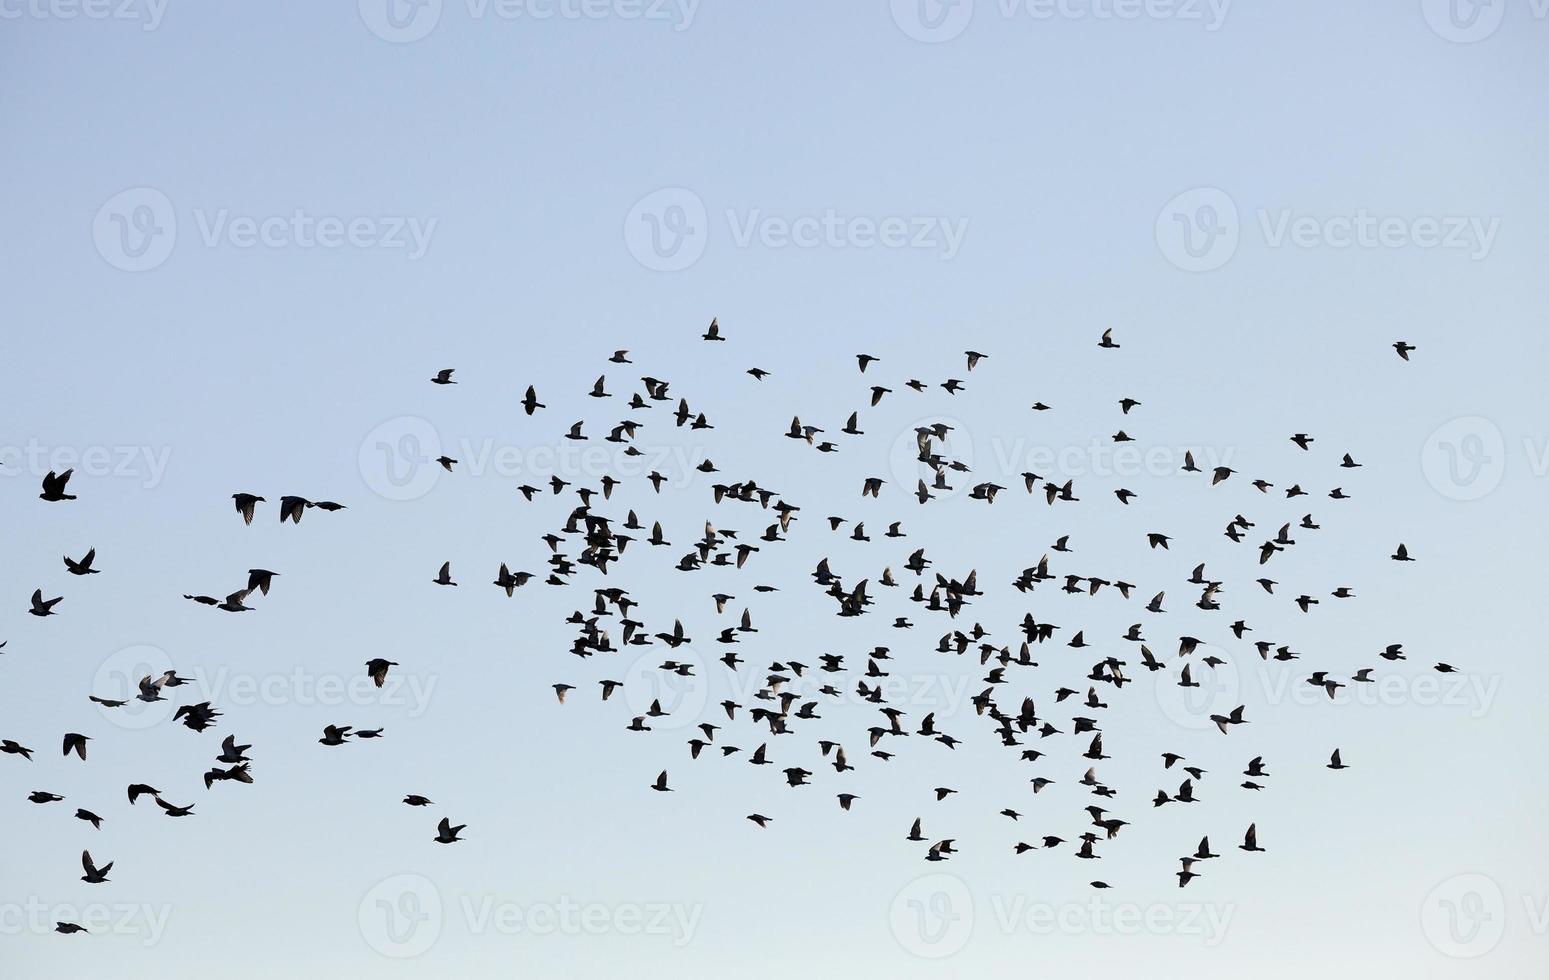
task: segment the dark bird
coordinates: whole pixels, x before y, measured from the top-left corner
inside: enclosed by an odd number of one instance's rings
[[[380,688],[384,685],[390,667],[398,666],[397,662],[390,661],[382,658],[373,658],[365,663],[367,673],[372,679],[376,687]]]
[[[32,750],[21,745],[13,740],[7,739],[0,741],[0,753],[16,755],[20,755],[25,759],[30,761],[32,756]]]
[[[271,587],[273,578],[279,575],[279,573],[259,568],[249,569],[246,592],[250,594],[256,590],[262,595],[267,596]]]
[[[251,525],[256,509],[256,503],[265,501],[264,497],[251,494],[238,492],[231,495],[234,502],[236,511],[243,517],[245,524]]]
[[[73,750],[83,762],[86,758],[87,750],[86,742],[90,740],[88,736],[77,733],[66,733],[63,738],[63,756],[69,756]]]
[[[538,401],[534,386],[529,385],[525,393],[522,403],[526,415],[531,416],[539,408],[546,408],[546,405]]]
[[[160,790],[146,784],[130,784],[127,791],[129,803],[133,805],[141,795],[145,795],[160,796]]]
[[[74,469],[68,469],[61,473],[56,473],[52,471],[45,475],[42,481],[42,491],[39,495],[40,499],[53,502],[75,500],[76,496],[64,492]]]
[[[83,868],[85,873],[81,876],[81,880],[88,883],[103,883],[109,881],[107,875],[113,867],[114,862],[109,862],[99,868],[94,863],[89,851],[83,850],[81,858]]]
[[[72,559],[68,556],[63,557],[64,563],[70,574],[81,576],[92,574],[96,574],[100,571],[92,567],[97,552],[93,547],[78,561]]]
[[[343,745],[351,733],[354,726],[339,726],[329,725],[325,727],[323,737],[318,740],[322,744],[330,746]]]
[[[47,600],[43,599],[42,590],[38,589],[31,596],[29,614],[39,617],[46,617],[52,615],[56,615],[53,611],[53,607],[62,601],[62,596]]]
[[[1262,852],[1266,850],[1258,845],[1256,835],[1256,824],[1250,824],[1246,831],[1243,844],[1239,845],[1240,849],[1250,852]]]

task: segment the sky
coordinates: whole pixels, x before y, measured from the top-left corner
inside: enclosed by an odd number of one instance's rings
[[[191,5],[161,0],[2,0],[0,14],[3,373],[0,735],[36,749],[34,761],[1,755],[0,975],[22,977],[510,976],[773,977],[798,969],[865,977],[1084,975],[1496,977],[1528,975],[1549,948],[1549,853],[1537,832],[1549,787],[1526,753],[1545,740],[1542,575],[1549,445],[1543,389],[1549,10],[1534,0],[1257,4],[1179,0],[913,0],[755,5],[683,0],[450,0]],[[1026,612],[1063,628],[997,698],[1030,696],[1059,728],[1090,709],[1051,698],[1105,652],[1128,658],[1133,684],[1100,690],[1110,802],[1082,791],[1078,739],[1061,734],[1033,767],[1001,748],[968,699],[985,687],[977,660],[934,652],[942,631],[979,624],[1013,648]],[[875,711],[849,691],[787,739],[724,720],[722,698],[750,704],[767,663],[841,654],[855,671],[875,645],[890,647],[889,701],[963,740],[896,739],[888,763],[864,752]],[[490,584],[500,563],[539,573],[574,493],[522,501],[517,485],[596,485],[605,473],[624,481],[599,511],[661,521],[671,548],[634,541],[606,579],[584,567],[564,589],[533,582],[510,599]],[[680,617],[694,643],[575,659],[566,616],[611,584],[628,589],[653,633]],[[654,405],[629,459],[601,439],[645,374],[665,381],[715,428],[679,429]],[[904,559],[916,547],[954,579],[976,569],[983,592],[954,624],[909,602]],[[1163,660],[1190,634],[1225,662],[1194,692],[1157,682],[1118,638],[1136,620]],[[927,507],[913,501],[915,427],[950,424],[949,452],[974,468]],[[1067,533],[1055,570],[1138,582],[1136,601],[1009,586]],[[1093,801],[1133,823],[1084,863],[1065,848],[1014,855],[1016,841],[1080,834]],[[673,569],[708,520],[759,547],[742,571]],[[783,543],[758,542],[773,513],[711,498],[711,485],[752,479],[802,508]],[[822,556],[848,584],[870,577],[874,612],[845,620],[809,575]],[[171,669],[193,680],[162,704],[99,710],[86,696],[124,697],[140,675]],[[1256,543],[1310,511],[1319,526],[1273,560],[1274,596],[1256,587]],[[182,599],[237,590],[254,566],[279,571],[273,591],[236,616]],[[200,783],[226,733],[252,745],[254,785]],[[1194,805],[1150,803],[1183,777],[1160,766],[1166,750],[1206,769]],[[1051,507],[1021,491],[1024,470],[1075,481],[1080,501]],[[733,676],[714,636],[747,606],[755,622]],[[1367,666],[1382,682],[1326,697],[1303,678]],[[1199,561],[1226,584],[1220,613],[1196,610],[1188,573]],[[684,742],[703,721],[744,754],[691,760]],[[288,493],[347,505],[280,527],[276,502]],[[224,715],[202,735],[172,722],[172,707],[209,699]],[[937,864],[904,837],[914,817],[960,852]],[[1204,834],[1219,854],[1184,891],[1172,874]],[[132,781],[196,809],[179,820],[123,796]],[[378,742],[317,745],[326,724],[386,728]],[[73,503],[37,499],[43,473],[74,466]],[[825,429],[836,454],[782,437],[794,416]],[[1180,471],[1184,454],[1237,472],[1219,487]],[[844,740],[857,772],[834,774],[814,741]],[[648,734],[624,730],[655,696],[672,709]],[[96,547],[101,575],[74,578],[59,560]],[[1207,715],[1239,704],[1249,722],[1222,736]],[[246,527],[229,500],[239,490],[268,498]],[[25,615],[36,588],[65,599],[48,619]],[[59,756],[65,731],[91,736],[87,762]],[[1302,659],[1261,662],[1251,640],[1288,644]],[[1260,793],[1237,787],[1253,755],[1271,771]],[[468,828],[452,847],[431,841],[442,815]],[[372,656],[398,663],[381,690],[363,676]],[[1239,546],[1220,533],[1238,512],[1257,524]],[[77,881],[87,847],[112,881]],[[981,480],[1008,487],[992,505],[966,495]],[[814,770],[812,787],[783,786],[785,765]],[[697,665],[689,680],[654,669],[668,657]],[[78,805],[106,818],[100,831],[70,817]],[[779,766],[745,765],[758,739]],[[1251,822],[1266,853],[1236,850]],[[521,413],[529,383],[548,407]],[[837,434],[855,409],[865,436]],[[612,401],[585,395],[603,372]],[[458,588],[431,584],[447,560]],[[1166,614],[1138,609],[1165,589]],[[699,339],[716,316],[727,341]]]

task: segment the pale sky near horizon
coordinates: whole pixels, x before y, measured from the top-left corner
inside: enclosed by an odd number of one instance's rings
[[[0,569],[0,735],[35,749],[34,761],[0,754],[0,976],[167,978],[835,975],[1125,977],[1527,977],[1549,955],[1549,853],[1537,829],[1549,788],[1532,754],[1549,736],[1543,712],[1545,417],[1549,15],[1537,0],[1395,0],[1383,4],[979,0],[751,5],[689,0],[391,0],[253,5],[0,0],[0,195],[7,221],[0,486],[9,549]],[[1133,685],[1101,688],[1109,802],[1081,791],[1086,736],[1049,738],[1037,765],[1016,762],[968,701],[985,686],[977,659],[934,653],[941,632],[978,623],[1014,649],[1025,611],[1064,628],[997,697],[1012,709],[1026,693],[1067,732],[1095,654],[1124,656]],[[509,599],[490,583],[500,562],[539,573],[574,493],[522,502],[518,483],[595,484],[605,472],[626,481],[599,510],[662,520],[671,548],[634,541],[607,579],[584,567],[564,590],[535,581]],[[846,696],[788,738],[760,736],[742,719],[716,734],[744,754],[691,760],[683,741],[729,697],[748,705],[769,661],[817,661],[843,653]],[[652,633],[681,617],[695,644],[577,661],[565,617],[602,585],[628,587]],[[892,648],[890,701],[964,740],[955,751],[921,737],[896,740],[887,764],[866,755],[863,730],[879,716],[851,692],[867,650]],[[1228,661],[1194,699],[1141,669],[1123,630],[1138,620],[1161,659],[1194,634]],[[641,413],[643,464],[601,440],[644,374],[664,379],[716,428],[673,428],[667,402]],[[906,555],[919,546],[951,578],[977,569],[981,596],[954,624],[907,601]],[[1136,600],[1013,591],[1009,582],[1068,533],[1056,570],[1139,582]],[[960,492],[921,508],[911,499],[915,426],[950,423]],[[758,542],[773,513],[711,498],[710,484],[753,478],[803,508],[785,543]],[[709,520],[761,548],[743,571],[672,569]],[[1014,855],[1015,841],[1080,834],[1091,802],[1133,823],[1084,863],[1064,848]],[[101,710],[87,701],[165,668],[196,679],[161,706]],[[1165,749],[1206,768],[1197,804],[1152,807]],[[824,555],[848,584],[869,576],[876,609],[846,620],[808,574]],[[1322,526],[1273,559],[1274,597],[1254,586],[1258,542],[1309,511]],[[181,598],[237,590],[252,566],[281,573],[252,611],[233,616]],[[200,783],[226,733],[252,745],[254,785]],[[1082,501],[1053,507],[1022,492],[1022,470],[1073,478]],[[713,638],[747,605],[755,621],[733,678]],[[1328,699],[1303,678],[1367,666],[1385,681]],[[1187,573],[1201,560],[1227,584],[1221,613],[1198,611]],[[166,718],[173,705],[208,699],[225,714],[201,735]],[[1172,874],[1205,833],[1220,856],[1182,891]],[[904,838],[914,817],[961,852],[938,864]],[[123,793],[143,781],[196,812],[176,821]],[[347,504],[280,527],[282,494]],[[329,723],[387,729],[378,742],[318,746]],[[1220,487],[1178,472],[1184,452],[1239,472]],[[42,473],[72,465],[74,502],[37,500]],[[782,436],[794,414],[840,445],[830,456]],[[859,771],[836,775],[814,745],[821,732],[844,741]],[[677,708],[648,735],[623,730],[656,693]],[[698,663],[695,682],[652,687],[663,659]],[[79,882],[83,847],[115,866],[106,885]],[[1251,722],[1222,737],[1204,716],[1237,703]],[[377,655],[397,662],[389,687],[368,687],[361,664]],[[94,547],[101,575],[70,577],[59,560]],[[267,497],[250,528],[231,509],[237,490]],[[1290,644],[1297,662],[1260,662],[1253,639]],[[92,736],[86,763],[59,754],[66,730]],[[65,600],[47,620],[25,615],[36,588]],[[1258,794],[1238,787],[1253,755],[1273,773]],[[1008,487],[991,507],[962,492],[980,479]],[[1240,546],[1220,534],[1236,512],[1257,523]],[[468,828],[453,847],[432,842],[440,816]],[[785,765],[814,769],[812,787],[784,787]],[[529,419],[518,403],[530,383],[548,407]],[[1411,659],[1390,665],[1374,654],[1397,641]],[[879,500],[859,497],[866,476],[887,478]],[[1266,853],[1237,850],[1251,822]],[[760,740],[778,765],[745,764]],[[449,559],[457,589],[430,583]],[[612,400],[585,397],[604,371]],[[698,339],[715,315],[727,342]],[[865,437],[837,432],[856,409]],[[54,934],[71,917],[94,935]],[[1139,609],[1165,589],[1167,614]],[[666,767],[675,793],[647,788]],[[561,438],[581,418],[590,442]]]

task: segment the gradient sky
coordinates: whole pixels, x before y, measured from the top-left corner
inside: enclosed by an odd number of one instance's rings
[[[1541,836],[1549,28],[1541,3],[0,3],[5,560],[0,733],[38,751],[0,758],[0,975],[39,976],[1522,976],[1545,960],[1549,851]],[[873,587],[874,615],[843,621],[807,575],[824,554],[848,583],[924,547],[944,575],[972,569],[986,594],[959,619],[1004,644],[1028,610],[1100,645],[1079,654],[1058,643],[1000,699],[1028,694],[1063,728],[1075,701],[1054,704],[1100,651],[1136,658],[1116,637],[1141,619],[1159,656],[1179,633],[1220,646],[1205,712],[1243,702],[1251,723],[1223,737],[1149,676],[1103,694],[1110,810],[1136,824],[1083,863],[1065,851],[1012,855],[1014,841],[1081,832],[1085,762],[1068,734],[1036,770],[1058,781],[1037,797],[967,702],[983,671],[932,651],[946,625],[896,592]],[[963,742],[899,740],[893,762],[869,759],[861,731],[877,716],[850,696],[789,739],[770,739],[777,767],[689,758],[683,742],[723,697],[751,700],[747,677],[773,659],[863,658],[884,643],[912,724],[931,710]],[[652,408],[638,442],[672,479],[659,498],[635,470],[605,511],[661,519],[673,548],[634,544],[605,583],[592,571],[508,598],[488,584],[501,561],[536,572],[575,497],[523,501],[512,488],[557,474],[590,484],[622,469],[596,453],[644,374],[666,379],[716,426],[701,433]],[[622,730],[668,650],[576,661],[564,619],[598,584],[625,586],[654,632],[679,615],[701,681],[664,690],[681,708],[648,736]],[[709,484],[754,478],[804,508],[788,542],[764,547],[741,573],[671,569],[709,519],[751,542],[772,516],[743,504],[711,505]],[[910,500],[912,428],[943,418],[978,477],[1012,487],[994,504]],[[86,694],[117,695],[152,667],[193,676],[225,716],[200,736],[147,712],[101,713]],[[1167,589],[1169,613],[1150,618],[1108,594],[1019,596],[1007,584],[1069,532],[1077,551],[1055,567]],[[717,663],[709,594],[753,607],[740,691]],[[274,592],[237,617],[186,602],[183,592],[226,594],[247,568],[278,571]],[[1252,585],[1266,533],[1310,510],[1323,526],[1274,561],[1274,598]],[[1198,805],[1152,809],[1148,797],[1180,780],[1155,757],[1172,749],[1209,769]],[[793,413],[834,433],[855,408],[867,434],[826,457],[781,436]],[[255,786],[198,781],[226,732],[253,744]],[[1303,676],[1367,666],[1395,679],[1328,704]],[[1028,468],[1075,478],[1082,503],[1048,509],[1015,475]],[[1263,665],[1225,624],[1243,617],[1303,660]],[[1199,560],[1227,582],[1226,612],[1205,614],[1183,580]],[[1207,833],[1223,856],[1184,892],[1174,860]],[[1242,474],[1216,489],[1176,472],[1185,448]],[[903,838],[914,816],[963,852],[941,865]],[[122,796],[130,781],[197,808],[169,819]],[[74,464],[77,502],[46,505],[37,480]],[[386,739],[326,749],[325,723],[386,728]],[[116,862],[111,884],[78,882],[78,850]],[[858,772],[819,763],[820,733],[845,739]],[[283,493],[348,504],[276,521]],[[401,665],[382,691],[362,686],[362,662],[384,655]],[[1239,790],[1242,764],[1262,754],[1274,775],[1260,794]],[[102,575],[68,576],[59,556],[97,547]],[[56,936],[70,909],[101,917],[100,935]],[[25,615],[34,588],[66,597],[55,619]],[[1302,483],[1311,496],[1261,497],[1247,479]],[[830,532],[829,514],[867,521],[869,545]],[[60,758],[66,730],[91,735],[90,762]],[[266,496],[253,527],[232,513],[229,494]],[[903,380],[966,380],[967,391],[915,395]],[[1219,534],[1235,512],[1259,524],[1234,548]],[[442,815],[468,825],[467,841],[432,844]],[[1148,456],[1114,458],[1109,437],[1122,426]],[[814,787],[789,790],[783,765],[815,769]],[[578,418],[593,438],[582,452],[559,436]],[[744,724],[719,736],[750,751],[760,739]],[[536,384],[548,409],[521,414],[521,391]],[[1234,848],[1256,820],[1266,854]],[[879,500],[859,500],[865,477],[890,478]],[[1412,658],[1387,666],[1373,656],[1401,641]],[[605,366],[613,401],[584,396]],[[426,466],[440,450],[463,461],[456,474]],[[615,677],[628,689],[600,703],[595,682]],[[101,831],[70,818],[83,805],[107,818]],[[1326,597],[1304,616],[1289,601],[1302,591]],[[1152,530],[1177,539],[1169,553],[1144,548]],[[458,387],[433,387],[434,371],[456,367]],[[438,805],[415,811],[397,801],[421,792]],[[728,341],[697,338],[717,315]],[[867,385],[896,390],[864,411]]]

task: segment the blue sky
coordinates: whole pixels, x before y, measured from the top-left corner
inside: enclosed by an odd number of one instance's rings
[[[1546,16],[1533,1],[1278,4],[984,1],[750,5],[644,2],[197,5],[30,0],[0,6],[6,292],[0,482],[8,516],[2,737],[36,748],[35,762],[0,756],[0,801],[13,836],[0,880],[0,972],[18,976],[298,976],[783,975],[795,964],[858,977],[988,974],[1033,962],[1053,975],[1370,973],[1442,978],[1525,974],[1549,943],[1549,856],[1534,832],[1547,787],[1521,755],[1543,740],[1542,506],[1549,442],[1543,423]],[[1011,644],[1024,611],[1107,646],[1139,619],[1160,656],[1190,632],[1229,661],[1194,702],[1141,676],[1102,713],[1113,812],[1134,822],[1092,862],[1010,850],[1014,841],[1081,832],[1085,762],[1068,734],[1039,766],[1055,783],[1039,795],[965,700],[982,688],[977,664],[932,652],[944,622],[886,589],[875,615],[843,621],[807,575],[823,555],[851,583],[924,548],[942,573],[994,585],[964,616]],[[842,778],[823,766],[812,737],[833,732],[858,760],[874,710],[850,696],[770,753],[819,773],[800,791],[734,757],[690,760],[683,742],[724,696],[751,701],[750,666],[840,652],[854,668],[878,642],[893,647],[897,704],[965,740],[955,752],[920,738]],[[627,478],[607,509],[661,520],[674,547],[632,545],[614,574],[505,595],[488,584],[500,562],[537,572],[574,496],[523,502],[513,487],[551,476],[594,485],[605,471]],[[600,583],[629,587],[654,631],[683,618],[699,679],[653,689],[664,648],[578,662],[564,618]],[[671,570],[707,518],[753,542],[773,518],[744,504],[711,505],[709,484],[751,477],[804,508],[783,545],[764,544],[742,572]],[[600,439],[643,374],[667,380],[715,429],[675,429],[655,407],[636,441],[670,481],[659,497]],[[1008,490],[995,502],[909,500],[914,426],[953,424],[952,451]],[[1168,613],[1007,585],[1066,532],[1077,550],[1055,566],[1166,589]],[[226,714],[196,736],[153,710],[104,713],[88,702],[153,669],[175,669]],[[1081,710],[1047,692],[1080,679],[1090,659],[1057,645],[1023,686],[1061,726]],[[1277,596],[1260,593],[1251,545],[1309,509],[1323,526],[1274,561]],[[1151,808],[1164,748],[1207,768],[1199,805]],[[718,666],[716,590],[754,612],[741,679]],[[234,617],[181,598],[236,590],[252,566],[280,571],[273,593]],[[225,733],[252,744],[254,786],[199,783]],[[1082,502],[1050,508],[1019,490],[1025,468],[1075,478]],[[1390,679],[1329,702],[1300,678],[1364,666]],[[1200,613],[1184,580],[1199,560],[1228,582],[1227,613]],[[1266,665],[1224,628],[1238,615],[1303,659]],[[1180,892],[1175,861],[1207,833],[1222,856]],[[327,723],[387,728],[384,740],[327,750],[314,741]],[[915,816],[963,852],[938,865],[903,838]],[[842,450],[826,457],[781,436],[793,415],[825,428]],[[281,528],[275,506],[284,493],[347,504]],[[1177,474],[1183,451],[1241,472],[1219,488]],[[623,730],[654,693],[681,707],[648,736]],[[176,821],[122,793],[147,781],[196,814]],[[1224,738],[1200,719],[1217,701],[1246,704],[1249,723]],[[73,464],[75,503],[38,501],[41,473]],[[86,847],[116,864],[109,885],[76,881]],[[58,560],[96,546],[102,575],[76,580]],[[1254,754],[1275,774],[1258,795],[1236,788]],[[86,764],[57,754],[65,730],[93,736]],[[236,490],[268,497],[251,528],[231,510]],[[38,587],[66,598],[50,620],[24,615]],[[91,938],[51,932],[68,910],[102,925]],[[867,522],[869,545],[828,531],[829,514]],[[363,661],[398,661],[390,687],[365,687]],[[1252,490],[1254,476],[1311,491],[1293,502]],[[967,391],[911,393],[902,382],[953,377]],[[1220,535],[1239,511],[1259,524],[1240,547]],[[431,842],[441,815],[469,828],[452,848]],[[528,419],[518,404],[531,383],[549,408]],[[1390,667],[1373,654],[1396,641],[1412,659]],[[759,737],[746,727],[717,735],[749,752]],[[1254,821],[1267,854],[1234,849]],[[107,818],[100,832],[70,818],[77,805]],[[1149,530],[1175,535],[1169,553],[1144,549]],[[859,497],[866,476],[889,479],[878,501]],[[1326,597],[1305,616],[1289,600],[1301,591]],[[833,435],[856,408],[865,437]],[[425,462],[443,451],[463,464],[448,475]],[[606,368],[611,402],[584,397]],[[458,589],[429,582],[449,559]],[[716,315],[728,342],[698,340]],[[627,688],[600,704],[599,678]],[[1322,768],[1336,745],[1352,769]],[[580,418],[591,442],[560,438]],[[675,793],[647,789],[667,767]],[[895,392],[865,409],[870,383]],[[1401,540],[1420,560],[1387,560]]]

